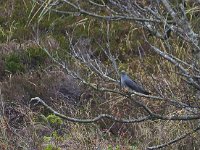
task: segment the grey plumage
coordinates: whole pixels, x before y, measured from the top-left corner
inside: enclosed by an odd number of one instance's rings
[[[129,88],[132,90],[136,91],[136,92],[148,95],[151,94],[147,91],[141,86],[133,80],[127,75],[125,71],[122,71],[121,74],[121,85]]]

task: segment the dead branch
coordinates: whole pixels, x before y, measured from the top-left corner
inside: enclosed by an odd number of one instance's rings
[[[38,104],[42,104],[43,106],[49,110],[54,114],[68,121],[82,123],[90,123],[95,122],[101,119],[106,118],[117,122],[126,123],[132,123],[141,122],[149,120],[159,120],[157,119],[164,120],[171,120],[175,121],[180,120],[184,121],[191,120],[200,119],[200,116],[191,115],[175,116],[164,116],[153,113],[148,107],[143,104],[139,102],[137,102],[138,105],[139,103],[141,107],[146,108],[145,110],[150,114],[147,116],[142,117],[137,119],[126,119],[120,118],[120,119],[115,117],[111,115],[105,114],[101,114],[98,116],[92,119],[80,119],[69,117],[59,113],[49,106],[41,99],[38,97],[34,97],[36,98],[31,98],[30,103],[30,104],[34,104],[34,106]]]
[[[198,127],[194,128],[192,131],[182,135],[166,143],[154,146],[148,147],[147,146],[147,150],[154,150],[163,148],[175,143],[191,135],[199,130],[200,130],[200,129],[199,125]]]
[[[50,111],[54,114],[62,118],[63,119],[64,119],[71,122],[84,123],[89,123],[96,122],[102,119],[106,118],[117,122],[124,123],[135,123],[142,122],[146,120],[148,120],[152,117],[150,116],[146,116],[135,119],[130,119],[118,118],[111,115],[105,114],[101,114],[96,117],[92,119],[80,119],[66,116],[56,111],[45,103],[43,100],[38,97],[36,97],[31,99],[30,103],[34,103],[34,106],[38,104],[41,104]]]
[[[188,85],[192,85],[196,90],[200,91],[199,72],[200,74],[199,63],[200,50],[199,41],[199,36],[193,29],[183,4],[179,3],[174,4],[166,0],[162,0],[159,2],[153,1],[145,3],[135,0],[131,1],[117,0],[118,1],[110,0],[97,2],[92,0],[84,1],[89,7],[84,7],[80,1],[76,1],[62,0],[61,2],[55,1],[57,2],[50,1],[38,0],[38,3],[43,4],[39,9],[43,9],[41,14],[44,15],[46,11],[56,12],[62,14],[70,14],[75,16],[79,16],[82,14],[98,19],[105,20],[107,21],[107,27],[106,46],[104,47],[99,43],[97,43],[109,62],[109,67],[96,57],[91,57],[90,49],[83,54],[82,49],[72,42],[73,38],[67,31],[66,34],[69,40],[70,44],[71,55],[74,60],[80,64],[85,66],[89,71],[104,82],[108,82],[114,85],[119,84],[119,74],[117,61],[117,56],[115,56],[111,53],[110,40],[110,23],[113,21],[121,21],[119,20],[133,22],[141,28],[146,30],[153,36],[164,44],[164,49],[160,48],[160,43],[152,43],[145,35],[145,40],[150,46],[152,51],[156,53],[159,56],[170,62],[176,69],[177,67],[179,77],[185,81]],[[77,79],[85,85],[99,92],[106,93],[112,93],[129,99],[143,109],[145,116],[138,118],[129,119],[119,118],[106,114],[101,114],[91,119],[80,119],[69,117],[59,113],[49,106],[42,100],[38,97],[31,99],[31,102],[36,102],[41,104],[56,115],[68,121],[83,123],[91,123],[106,118],[117,122],[126,123],[133,123],[151,120],[172,120],[176,121],[178,120],[187,121],[200,119],[199,110],[199,106],[191,107],[186,101],[185,103],[180,99],[166,97],[160,92],[160,96],[150,95],[144,95],[136,92],[124,93],[115,88],[116,89],[110,89],[105,86],[101,86],[96,83],[90,83],[76,72],[76,70],[71,69],[67,63],[52,56],[47,49],[41,46],[38,41],[39,46],[46,52],[53,61],[66,70],[68,74]],[[137,100],[137,96],[142,97],[150,101],[163,101],[168,103],[172,106],[186,110],[186,115],[163,115],[154,113],[148,106],[141,101]],[[181,37],[182,41],[188,43],[192,50],[191,55],[195,61],[185,61],[172,54],[173,48],[173,42],[169,40],[171,35],[177,38]],[[156,149],[165,147],[181,140],[199,130],[199,126],[190,132],[178,137],[175,139],[160,145],[149,147],[146,149]],[[115,73],[115,76],[110,76],[110,66]],[[69,10],[62,9],[62,6],[69,6]],[[156,91],[159,91],[155,84]],[[160,9],[161,5],[163,9]]]

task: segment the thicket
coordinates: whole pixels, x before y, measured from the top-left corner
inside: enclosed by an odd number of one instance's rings
[[[124,2],[108,0],[88,1],[76,3],[73,0],[69,3],[56,1],[2,0],[0,4],[0,98],[1,103],[0,130],[0,149],[42,149],[46,150],[75,149],[144,149],[172,141],[176,142],[168,144],[166,149],[199,149],[199,137],[198,133],[199,127],[199,64],[198,57],[199,49],[198,45],[199,33],[199,3],[191,2],[183,3],[170,1],[170,5],[177,14],[175,17],[166,9],[165,0],[160,3],[145,1]],[[121,89],[119,82],[121,69],[125,71],[153,94],[146,96],[136,93],[127,93]],[[72,119],[84,120],[94,118],[103,114],[111,115],[90,123],[78,123]],[[29,100],[35,97],[40,97],[46,106]],[[141,21],[134,17],[134,12],[139,14],[150,22]],[[190,24],[189,29],[175,19],[176,17]],[[137,7],[141,12],[133,11],[130,6]],[[61,114],[58,115],[53,114],[51,110],[55,110]],[[145,117],[144,122],[136,120]],[[195,37],[191,31],[198,34]],[[184,136],[183,140],[176,140]],[[126,123],[130,120],[134,123]],[[154,9],[158,11],[157,15]]]

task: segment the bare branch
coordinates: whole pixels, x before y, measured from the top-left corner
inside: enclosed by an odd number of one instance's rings
[[[92,119],[79,119],[71,117],[66,116],[56,111],[45,103],[43,100],[38,97],[36,97],[31,99],[30,103],[34,103],[34,105],[41,104],[46,108],[52,112],[54,114],[68,121],[82,123],[89,123],[96,122],[102,119],[106,118],[117,122],[126,123],[135,123],[142,122],[151,118],[151,116],[147,116],[136,119],[130,119],[118,118],[111,115],[105,114],[101,114],[98,116]]]
[[[151,47],[155,52],[169,61],[177,67],[179,68],[179,69],[183,74],[184,75],[188,78],[189,82],[196,88],[199,90],[200,90],[200,85],[193,80],[192,76],[190,76],[189,72],[187,72],[185,68],[178,62],[165,52],[164,52],[160,50],[154,46],[150,45]]]
[[[92,119],[79,119],[71,117],[66,116],[56,111],[45,103],[43,100],[38,97],[34,97],[36,98],[31,98],[30,104],[34,104],[34,106],[40,104],[41,104],[49,110],[54,114],[68,121],[74,122],[85,123],[90,123],[95,122],[101,119],[106,118],[117,122],[126,123],[131,123],[142,122],[148,120],[154,120],[158,119],[165,120],[181,120],[185,121],[189,120],[200,119],[200,116],[163,116],[155,114],[150,111],[149,113],[150,115],[135,119],[131,119],[117,118],[111,115],[105,114],[101,114],[98,116]]]
[[[163,148],[175,143],[191,135],[199,130],[200,130],[200,127],[199,126],[197,127],[190,132],[187,133],[180,136],[176,138],[175,139],[163,144],[150,147],[147,147],[147,150],[154,150]]]
[[[158,118],[165,120],[171,119],[184,120],[192,120],[200,117],[194,116],[184,116],[177,119],[175,116],[175,118],[159,116],[160,115],[155,115],[149,108],[142,103],[133,99],[130,95],[134,94],[135,95],[139,95],[137,96],[144,97],[158,100],[162,100],[168,102],[173,105],[179,108],[182,108],[188,110],[186,111],[191,111],[195,113],[196,113],[195,109],[186,104],[169,98],[165,98],[157,96],[147,95],[135,92],[134,91],[131,93],[125,94],[127,93],[123,93],[117,90],[117,91],[112,89],[108,89],[103,87],[98,87],[98,85],[97,84],[93,84],[88,82],[82,78],[76,73],[72,71],[68,68],[66,64],[61,63],[57,60],[51,56],[51,55],[46,48],[41,47],[41,44],[40,47],[44,49],[45,53],[46,51],[47,53],[53,61],[59,65],[64,69],[66,69],[67,72],[76,79],[77,79],[83,83],[84,84],[90,87],[95,90],[103,92],[108,92],[115,93],[120,95],[131,99],[140,106],[144,108],[149,115],[154,116],[155,116]],[[103,74],[104,77],[107,78],[107,76]],[[120,83],[118,82],[114,81],[117,83]],[[108,79],[110,79],[109,77]],[[111,81],[113,81],[112,79]]]
[[[67,32],[66,33],[68,36],[70,44],[70,50],[71,48],[72,55],[74,58],[79,60],[82,64],[86,65],[89,69],[93,71],[100,76],[100,77],[109,81],[115,82],[119,83],[119,81],[113,78],[108,75],[108,70],[109,70],[99,59],[95,58],[91,58],[90,53],[87,51],[83,54],[82,50],[78,49],[80,48],[75,45],[77,44],[72,44],[72,39]],[[116,71],[117,68],[117,64],[114,57],[111,54],[109,50],[107,50],[107,51],[103,49],[103,51],[111,62],[113,63],[113,66]]]
[[[180,86],[187,84],[193,86],[196,90],[200,91],[200,84],[199,75],[200,71],[198,66],[199,60],[194,57],[200,57],[199,36],[193,27],[188,16],[190,16],[186,13],[187,9],[181,4],[172,2],[167,0],[153,1],[146,1],[126,0],[116,0],[100,1],[88,0],[83,3],[80,1],[76,1],[62,0],[62,3],[50,1],[39,1],[44,3],[40,8],[41,12],[40,18],[49,11],[65,14],[69,14],[82,17],[81,14],[97,19],[107,20],[106,37],[106,44],[97,43],[107,60],[106,64],[97,56],[92,54],[93,50],[90,48],[86,50],[81,47],[78,42],[74,43],[73,35],[66,32],[69,40],[72,59],[78,64],[74,65],[79,68],[79,65],[84,66],[84,69],[89,70],[88,74],[92,74],[90,79],[95,79],[94,83],[91,83],[87,77],[79,75],[75,69],[69,67],[67,63],[53,57],[48,51],[48,50],[42,47],[47,53],[53,61],[66,70],[68,74],[79,80],[83,84],[98,92],[105,94],[107,93],[129,99],[142,109],[141,113],[147,116],[130,119],[118,118],[108,114],[101,114],[91,119],[79,119],[63,115],[56,111],[45,103],[44,101],[37,97],[31,99],[31,102],[38,102],[55,114],[68,121],[84,123],[91,123],[106,118],[116,122],[127,123],[133,123],[151,120],[161,120],[188,121],[200,119],[198,99],[194,97],[190,100],[183,98],[184,94],[176,94],[175,86],[169,84],[173,83],[165,78],[159,83],[162,79],[163,75],[169,75],[172,73],[178,76],[177,80],[179,81],[185,80],[184,84],[180,82]],[[168,72],[166,68],[166,74],[162,74],[162,65],[157,64],[161,72],[161,76],[158,71],[158,79],[160,79],[153,83],[154,90],[151,89],[152,93],[156,91],[159,96],[153,95],[146,95],[135,92],[125,93],[121,91],[117,88],[119,83],[118,79],[120,75],[117,60],[117,54],[116,56],[112,54],[113,50],[110,44],[111,40],[110,25],[113,21],[119,21],[121,20],[126,21],[133,22],[141,29],[147,30],[150,35],[153,35],[153,38],[146,38],[146,32],[143,32],[145,40],[150,46],[152,51],[171,63],[169,68],[175,69],[177,70]],[[179,43],[179,37],[181,37],[181,44],[187,48],[189,48],[188,53],[192,52],[188,59],[181,56],[174,51],[174,38],[176,38]],[[200,129],[198,127],[190,132],[178,137],[175,139],[160,145],[149,147],[147,149],[154,149],[163,148],[185,138]],[[154,108],[151,107],[155,101],[160,103],[169,104],[173,111],[165,111],[164,114],[157,113]],[[183,110],[184,114],[175,114],[179,110]],[[189,90],[187,86],[177,91]],[[65,11],[66,5],[69,9]],[[191,58],[197,59],[194,62]],[[197,102],[194,105],[193,99]],[[147,48],[143,48],[144,52]]]

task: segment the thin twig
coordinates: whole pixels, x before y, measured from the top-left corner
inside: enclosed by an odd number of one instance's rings
[[[102,119],[106,118],[117,122],[126,123],[136,123],[145,121],[150,119],[152,117],[150,116],[146,116],[135,119],[130,119],[118,118],[111,115],[105,114],[101,114],[96,117],[92,119],[80,119],[66,116],[62,114],[61,114],[53,109],[53,108],[47,105],[43,100],[38,97],[34,97],[36,98],[31,98],[31,99],[30,103],[34,103],[34,105],[38,104],[42,104],[43,106],[49,110],[54,114],[66,120],[71,122],[84,123],[89,123],[96,122]]]
[[[200,129],[199,125],[198,127],[192,130],[192,131],[182,135],[183,136],[180,136],[176,138],[175,139],[163,144],[158,145],[150,147],[147,147],[147,150],[154,150],[163,148],[175,143],[187,137],[196,132]]]
[[[34,97],[36,98],[31,98],[30,103],[30,104],[34,104],[34,106],[40,104],[41,104],[46,108],[52,112],[54,114],[62,118],[67,120],[67,121],[83,123],[90,123],[95,122],[101,119],[106,118],[117,122],[126,123],[132,123],[141,122],[149,120],[154,120],[158,119],[163,120],[176,120],[174,121],[180,120],[184,121],[200,119],[200,116],[190,115],[192,116],[187,115],[179,116],[164,116],[156,114],[150,111],[148,107],[142,104],[137,102],[137,104],[139,104],[145,108],[146,108],[149,114],[150,115],[139,118],[135,119],[130,119],[118,118],[108,114],[101,114],[96,117],[92,119],[79,119],[71,117],[66,116],[56,111],[45,103],[43,100],[38,97]]]

